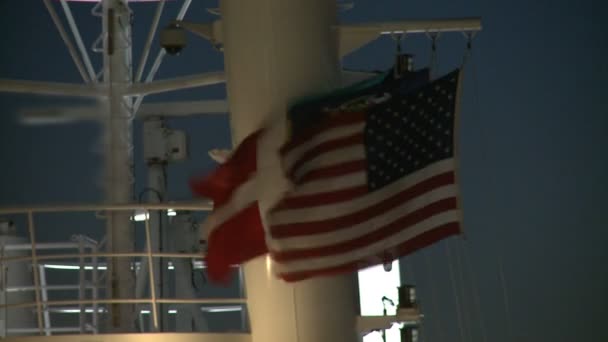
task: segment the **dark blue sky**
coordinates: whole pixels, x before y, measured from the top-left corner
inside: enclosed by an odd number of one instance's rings
[[[455,285],[465,287],[463,324],[471,328],[474,341],[482,341],[480,321],[484,323],[488,341],[608,341],[608,330],[603,326],[608,318],[608,224],[607,212],[608,176],[608,88],[606,4],[601,1],[546,0],[392,1],[356,1],[354,9],[341,15],[344,22],[356,22],[439,17],[483,16],[484,30],[474,40],[474,57],[467,66],[461,123],[462,189],[467,242],[453,241],[447,243],[454,257],[448,262],[445,242],[405,259],[405,278],[420,284],[421,300],[428,318],[425,332],[428,341],[460,341],[449,266],[465,274]],[[17,124],[17,109],[28,106],[74,102],[55,98],[0,94],[0,206],[31,203],[96,201],[102,198],[95,180],[100,173],[100,156],[94,153],[99,128],[93,123],[30,128]],[[1,0],[0,5],[0,28],[4,43],[0,57],[0,78],[35,79],[78,83],[78,75],[41,1]],[[191,140],[191,160],[169,167],[170,197],[175,200],[190,198],[186,180],[193,174],[213,166],[205,154],[211,148],[229,146],[228,119],[224,115],[205,118],[171,120],[172,127],[188,130]],[[202,41],[190,36],[190,45],[180,57],[167,58],[159,74],[160,78],[222,69],[222,56]],[[392,62],[394,45],[389,39],[381,39],[343,60],[345,67],[371,70],[388,68]],[[466,45],[462,35],[444,35],[439,44],[440,72],[459,65]],[[99,35],[100,21],[89,14],[90,5],[72,6],[88,46]],[[135,52],[140,50],[155,6],[135,5]],[[148,100],[222,98],[226,94],[221,86],[153,97]],[[403,46],[406,51],[416,53],[416,66],[428,65],[430,44],[425,37],[408,37]],[[217,6],[215,2],[196,0],[186,18],[195,21],[211,20],[204,8]],[[145,177],[141,151],[141,125],[136,123],[136,147],[137,177]],[[507,320],[498,268],[502,259],[510,312]],[[481,313],[475,308],[471,274],[465,257],[468,253],[481,303]],[[168,5],[164,23],[177,12],[177,3]]]

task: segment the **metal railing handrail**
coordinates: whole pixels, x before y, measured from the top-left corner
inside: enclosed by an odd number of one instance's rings
[[[142,203],[131,203],[109,204],[104,203],[98,204],[70,204],[42,206],[28,206],[8,207],[0,208],[0,215],[14,214],[41,213],[67,212],[108,211],[152,210],[166,210],[170,209],[177,210],[200,211],[209,211],[213,209],[213,202],[206,200],[205,201],[187,202]]]
[[[198,299],[162,298],[151,299],[153,298],[112,298],[108,299],[104,299],[68,300],[44,301],[45,307],[54,306],[82,305],[105,304],[177,304],[246,304],[246,298],[212,298]],[[35,307],[39,304],[36,302],[27,302],[25,303],[20,303],[2,304],[0,307],[9,309],[28,308]]]
[[[190,258],[201,259],[205,257],[205,253],[178,253],[156,252],[151,253],[143,252],[96,252],[94,253],[81,253],[59,254],[43,254],[36,257],[38,261],[44,260],[73,259],[83,257],[104,257],[108,258],[121,257],[146,257],[151,256],[154,258]],[[0,263],[29,261],[34,258],[30,255],[22,256],[0,257]]]
[[[143,220],[145,231],[145,250],[134,252],[98,252],[101,245],[93,240],[89,241],[82,235],[73,238],[71,243],[60,243],[56,246],[52,243],[37,243],[34,215],[46,213],[68,213],[89,212],[100,213],[114,211],[132,211],[134,220],[143,211],[181,211],[198,212],[212,210],[212,202],[206,201],[190,202],[91,204],[6,207],[0,209],[0,215],[25,215],[30,243],[19,243],[9,249],[14,250],[30,251],[25,255],[4,256],[4,252],[9,251],[3,248],[0,257],[0,266],[14,262],[31,262],[34,284],[27,289],[34,292],[35,301],[5,304],[0,304],[0,309],[35,308],[37,316],[37,329],[41,335],[47,333],[50,328],[48,313],[48,308],[56,306],[78,305],[81,313],[80,322],[81,331],[86,323],[82,315],[85,305],[93,305],[93,322],[97,323],[98,304],[140,304],[149,305],[153,318],[152,326],[155,331],[159,328],[158,305],[165,304],[246,304],[246,299],[242,298],[189,299],[169,298],[158,298],[152,261],[155,258],[178,259],[194,259],[204,263],[205,253],[155,252],[151,247],[150,222],[147,218]],[[97,258],[140,258],[140,263],[147,261],[150,292],[150,298],[115,298],[97,298],[97,271],[101,269]],[[50,260],[65,260],[78,259],[78,267],[80,271],[79,296],[77,300],[49,300],[47,293],[49,289],[45,279],[44,265]],[[93,299],[88,299],[83,297],[88,287],[85,283],[84,270],[93,270]],[[75,253],[46,254],[42,251],[50,249],[72,249],[77,248]],[[90,259],[94,266],[90,266],[84,259]]]

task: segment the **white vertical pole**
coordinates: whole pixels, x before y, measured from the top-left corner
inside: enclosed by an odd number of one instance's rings
[[[98,316],[98,310],[99,310],[97,301],[95,302],[98,298],[99,285],[98,282],[98,260],[96,255],[91,258],[92,266],[92,273],[91,277],[92,287],[92,292],[91,297],[94,302],[92,306],[93,311],[92,316],[92,324],[95,335],[99,331]],[[97,244],[92,247],[92,253],[95,254],[98,252],[98,246]]]
[[[38,327],[40,335],[44,335],[43,318],[43,309],[41,299],[41,290],[39,269],[38,264],[39,266],[37,255],[34,221],[32,211],[27,211],[27,223],[29,234],[30,241],[31,245],[31,252],[32,264],[34,279],[34,284],[36,303],[37,317]]]
[[[83,255],[85,252],[84,244],[84,240],[81,234],[78,238],[78,248],[80,256],[79,259],[79,286],[78,293],[79,301],[82,301],[86,299],[86,281],[85,274],[86,276],[85,264],[85,260]],[[86,309],[83,303],[79,303],[79,324],[80,334],[84,334],[85,330]]]
[[[48,294],[46,278],[46,274],[44,265],[38,265],[39,270],[41,291],[41,298],[43,303],[48,303]],[[46,304],[43,304],[43,318],[45,334],[47,336],[51,336],[51,330],[50,313]]]
[[[279,138],[286,136],[285,114],[290,102],[299,97],[335,88],[339,83],[339,63],[337,51],[337,38],[330,26],[336,23],[336,1],[320,0],[261,0],[255,1],[221,0],[225,60],[233,139],[235,144],[270,119],[278,123],[276,133]],[[253,342],[347,342],[357,341],[355,325],[357,293],[355,275],[327,277],[289,284],[276,279],[272,273],[272,262],[265,256],[244,264],[247,297]],[[269,154],[259,159],[258,172],[262,174],[260,188],[264,190],[259,203],[262,210],[271,206],[280,194],[280,183],[282,178],[278,159]],[[269,151],[262,146],[259,151]]]
[[[106,110],[104,136],[106,163],[106,200],[112,203],[128,203],[132,198],[133,188],[132,161],[132,101],[122,95],[132,81],[131,48],[131,31],[130,14],[126,0],[103,0],[104,74],[103,80],[109,92]],[[107,214],[107,235],[108,249],[113,252],[125,252],[132,251],[134,246],[133,229],[128,212],[112,212]],[[134,298],[134,278],[131,269],[131,261],[126,258],[110,258],[107,291],[113,298]],[[135,313],[133,305],[110,305],[110,331],[131,332],[135,330]]]

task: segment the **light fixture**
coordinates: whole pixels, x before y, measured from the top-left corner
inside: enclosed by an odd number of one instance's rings
[[[233,312],[238,312],[242,310],[242,306],[219,306],[217,307],[201,307],[201,311],[206,312],[212,313]]]
[[[67,270],[79,270],[80,266],[75,265],[71,265],[51,264],[44,264],[44,268],[50,269]],[[97,266],[98,271],[99,270],[105,270],[108,268],[105,266]],[[92,266],[85,266],[84,269],[87,270],[92,270],[95,268]]]
[[[149,214],[147,210],[141,209],[136,209],[133,216],[130,217],[131,220],[134,221],[138,222],[145,221],[149,219]]]

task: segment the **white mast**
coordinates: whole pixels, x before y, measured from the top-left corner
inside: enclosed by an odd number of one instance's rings
[[[131,41],[131,15],[126,0],[103,0],[103,43],[104,47],[103,66],[103,80],[108,92],[108,99],[104,101],[103,106],[105,113],[103,121],[105,125],[104,135],[106,173],[105,178],[106,200],[111,203],[129,203],[133,197],[132,121],[133,117],[131,98],[123,96],[132,82]],[[112,252],[125,252],[132,251],[134,247],[133,226],[127,212],[108,212],[106,220],[108,250]],[[113,298],[134,298],[135,290],[134,278],[130,261],[125,258],[112,258],[109,267],[107,285]],[[114,304],[110,307],[111,313],[110,329],[126,332],[135,331],[135,311],[133,305]]]
[[[330,28],[337,23],[335,2],[324,0],[259,0],[253,1],[221,0],[221,11],[227,84],[233,139],[235,145],[269,118],[273,120],[284,120],[290,102],[301,96],[336,88],[340,81],[337,35]],[[324,342],[357,341],[355,325],[357,313],[356,304],[357,300],[355,276],[353,274],[309,280],[294,284],[287,284],[275,278],[271,269],[271,260],[264,256],[244,264],[246,292],[253,342]],[[276,183],[281,177],[277,158],[262,170],[258,169],[265,183],[260,186],[265,190],[259,202],[262,213],[278,195]]]

